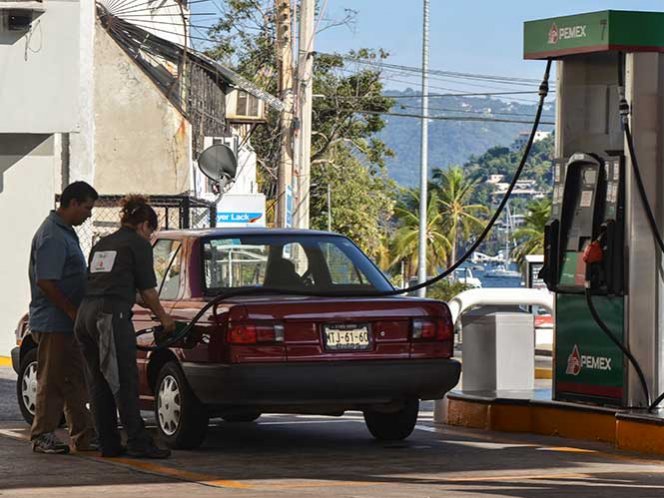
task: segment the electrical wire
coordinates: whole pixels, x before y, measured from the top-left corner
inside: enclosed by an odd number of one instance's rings
[[[508,188],[498,206],[479,236],[460,258],[440,274],[426,281],[410,287],[380,292],[332,293],[293,291],[276,288],[259,288],[239,289],[221,293],[210,300],[197,312],[187,325],[174,335],[157,344],[150,346],[138,345],[137,348],[143,351],[153,351],[173,346],[183,339],[192,332],[195,326],[207,312],[225,300],[242,296],[273,295],[309,296],[316,297],[344,297],[348,298],[361,297],[367,298],[380,297],[392,297],[413,292],[432,285],[450,275],[470,257],[484,241],[503,211],[525,166],[536,135],[549,87],[548,83],[552,61],[549,58],[539,90],[539,104],[528,140],[524,148],[522,157]],[[149,333],[149,329],[136,335]]]

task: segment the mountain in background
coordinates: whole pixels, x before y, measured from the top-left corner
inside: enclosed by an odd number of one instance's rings
[[[526,122],[532,122],[537,108],[536,102],[531,104],[526,100],[536,100],[536,96],[518,95],[519,101],[508,102],[490,97],[450,97],[429,99],[430,116],[468,117],[524,121],[524,123],[512,123],[481,121],[448,121],[431,119],[429,123],[429,160],[430,172],[433,168],[466,163],[471,156],[479,156],[494,146],[511,146],[521,132],[529,132],[532,126]],[[414,186],[419,185],[421,120],[410,117],[385,116],[386,126],[379,136],[396,155],[388,159],[387,166],[390,177],[403,186]],[[386,95],[396,98],[392,112],[397,113],[421,115],[421,93],[410,90],[402,91],[387,91]],[[553,122],[554,105],[546,105],[544,111],[542,121]],[[554,127],[550,125],[540,125],[540,130],[551,131]]]

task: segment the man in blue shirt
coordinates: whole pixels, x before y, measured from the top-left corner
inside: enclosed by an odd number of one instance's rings
[[[98,193],[86,182],[74,182],[65,188],[61,196],[59,208],[49,214],[35,234],[32,242],[29,267],[29,275],[32,298],[29,313],[29,322],[32,335],[38,345],[38,353],[36,411],[31,430],[31,438],[34,451],[45,453],[69,453],[69,446],[57,438],[54,431],[59,425],[63,409],[68,425],[72,447],[79,451],[94,449],[93,442],[95,435],[90,414],[86,407],[88,397],[84,374],[84,365],[80,350],[73,333],[77,309],[85,293],[87,265],[73,227],[80,225],[90,218]]]

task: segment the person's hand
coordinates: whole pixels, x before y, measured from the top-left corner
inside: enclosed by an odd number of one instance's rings
[[[175,322],[172,317],[168,314],[165,314],[161,319],[160,321],[163,327],[166,334],[171,334],[175,331],[176,325],[175,327]]]

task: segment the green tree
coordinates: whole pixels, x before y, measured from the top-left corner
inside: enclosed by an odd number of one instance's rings
[[[433,173],[433,188],[440,200],[440,204],[443,210],[441,224],[451,245],[451,249],[449,253],[449,264],[457,260],[457,247],[483,228],[484,224],[481,216],[489,211],[485,205],[473,203],[472,199],[479,182],[468,177],[460,166],[454,166],[446,170],[436,168]]]
[[[394,210],[395,185],[381,169],[374,171],[364,166],[346,147],[334,147],[328,156],[329,160],[312,169],[312,182],[314,189],[311,198],[311,227],[315,229],[326,230],[328,221],[327,212],[327,186],[330,185],[331,199],[330,205],[332,230],[347,235],[354,241],[370,256],[375,259],[385,268],[385,243],[388,224]]]
[[[515,231],[514,236],[519,242],[514,252],[514,256],[518,263],[522,263],[526,255],[533,254],[543,254],[544,244],[544,228],[550,217],[551,209],[551,199],[547,198],[532,201],[528,208],[528,212],[525,218],[524,226]]]
[[[404,262],[405,281],[416,274],[418,266],[419,238],[419,191],[412,189],[406,190],[406,196],[394,210],[400,226],[395,233],[392,242],[392,266]],[[427,207],[426,234],[427,244],[427,275],[436,274],[440,268],[446,265],[447,259],[451,249],[451,244],[443,225],[444,212],[440,199],[435,191],[430,191]]]
[[[372,68],[359,69],[347,63],[347,56],[380,59],[388,56],[381,50],[360,49],[345,55],[315,54],[313,74],[313,93],[318,96],[313,103],[311,183],[322,189],[332,186],[333,229],[351,237],[373,256],[385,251],[381,245],[393,204],[392,184],[387,179],[384,170],[385,158],[392,153],[376,135],[386,125],[379,113],[390,110],[394,100],[384,96],[379,71]],[[220,18],[209,32],[216,44],[207,52],[210,56],[232,67],[245,77],[273,94],[277,93],[274,0],[227,0],[222,2]],[[275,200],[281,135],[290,131],[280,129],[279,113],[269,110],[266,125],[254,129],[251,138],[259,166],[259,186],[268,199],[268,206],[272,206]],[[326,196],[320,191],[311,196],[311,227],[327,228]]]

